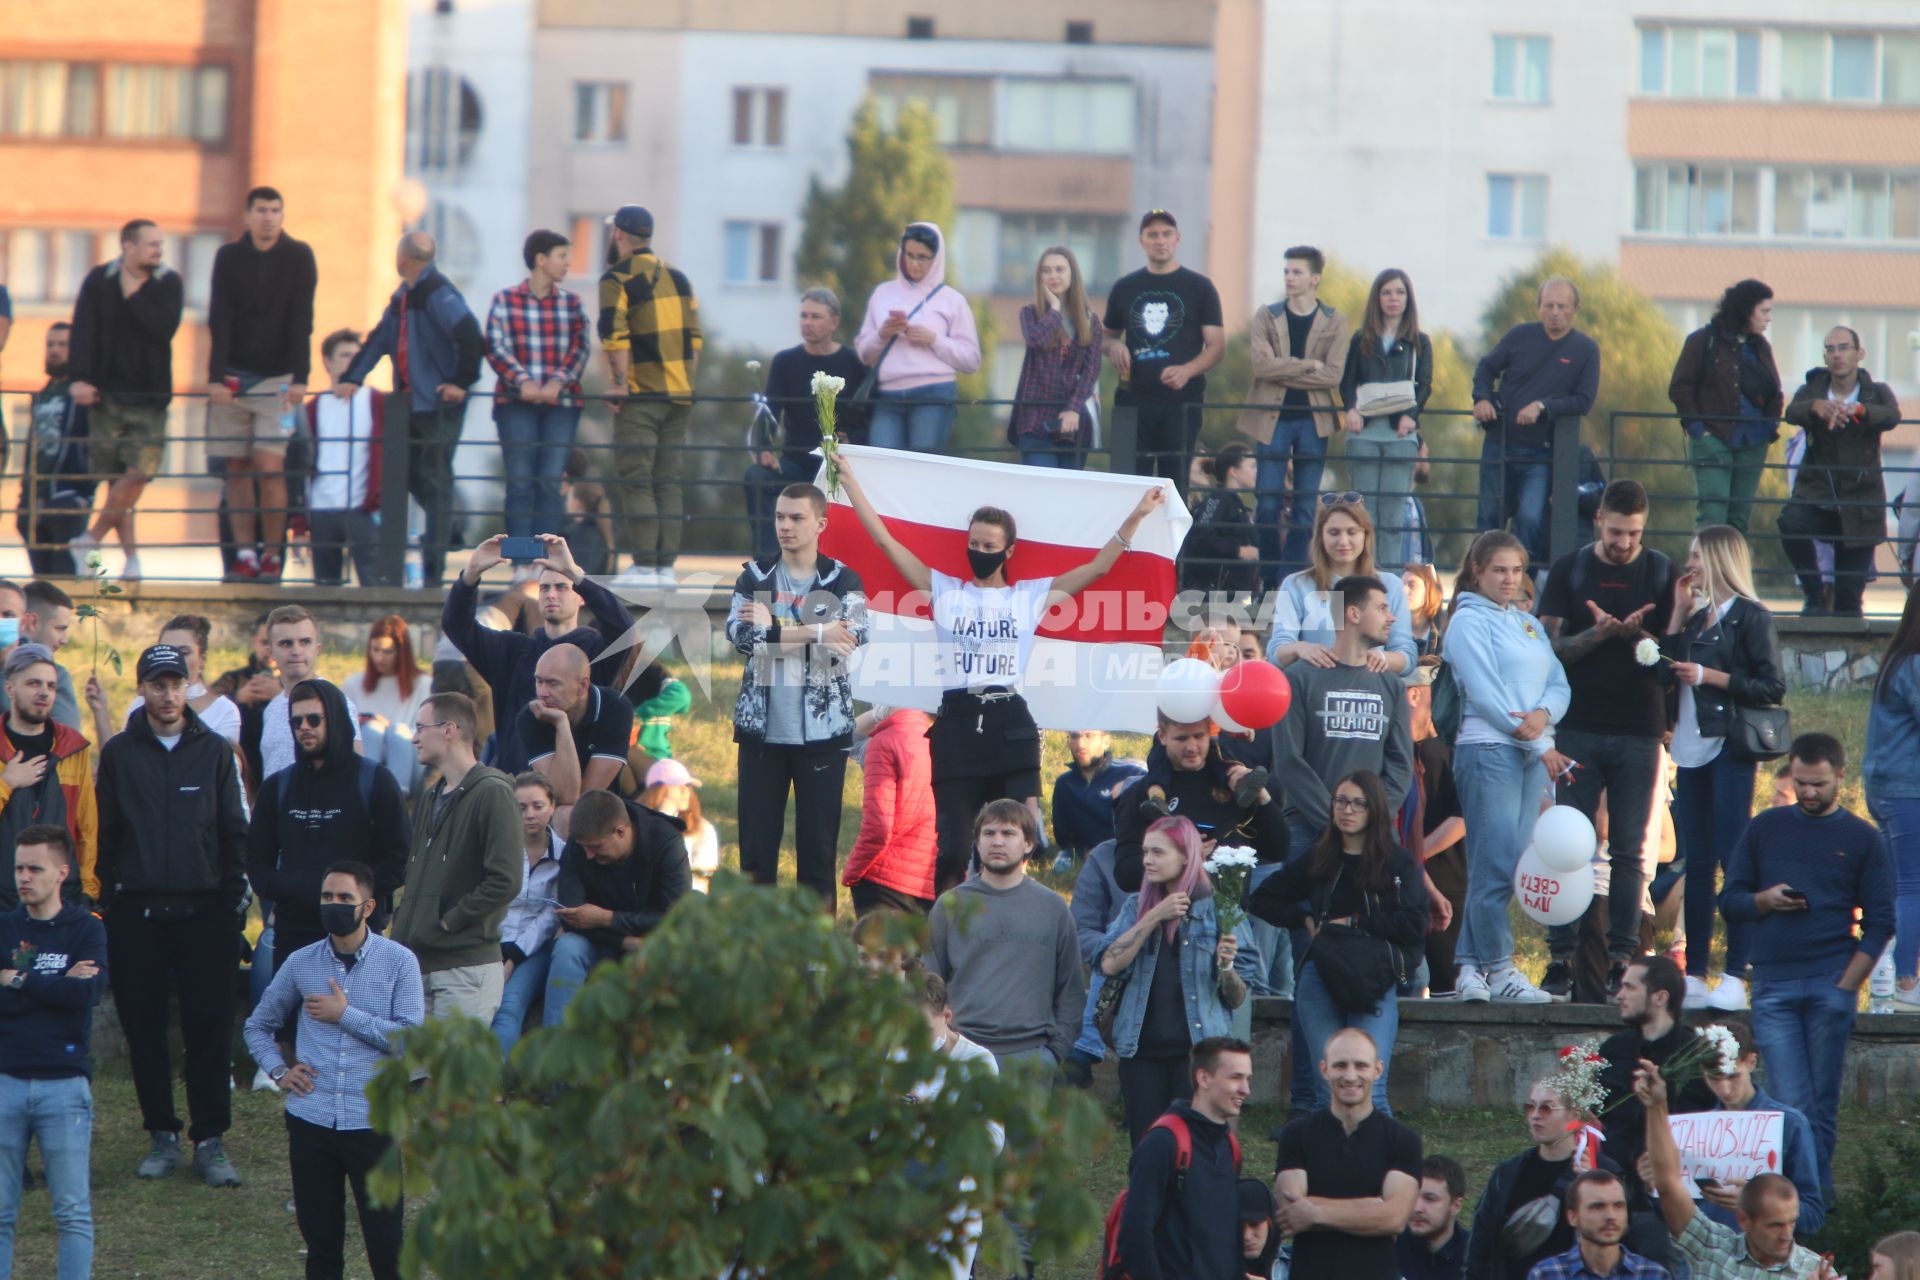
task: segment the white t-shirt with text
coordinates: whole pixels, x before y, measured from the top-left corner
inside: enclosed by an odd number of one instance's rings
[[[1046,611],[1054,579],[1050,577],[1018,582],[1009,587],[985,589],[938,571],[930,571],[932,619],[940,656],[943,687],[947,689],[1019,688],[1031,654],[1039,622]]]

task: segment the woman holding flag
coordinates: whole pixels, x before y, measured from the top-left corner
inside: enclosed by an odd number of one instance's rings
[[[838,457],[838,477],[866,533],[913,590],[928,593],[944,691],[937,717],[929,733],[937,833],[936,892],[943,892],[965,877],[974,815],[988,801],[1006,798],[1026,803],[1038,815],[1041,743],[1039,730],[1021,693],[1022,679],[1042,617],[1050,610],[1104,578],[1128,548],[1142,520],[1166,500],[1159,486],[1148,490],[1118,530],[1089,562],[1056,577],[1011,581],[1007,571],[1018,538],[1012,514],[988,505],[973,511],[967,530],[968,575],[963,579],[930,568],[895,538],[862,490],[854,468],[843,453]]]

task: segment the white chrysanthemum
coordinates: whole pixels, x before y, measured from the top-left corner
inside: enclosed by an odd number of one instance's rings
[[[99,549],[87,551],[85,559],[86,567],[90,570],[98,570],[104,567],[104,555]]]
[[[1649,667],[1656,665],[1662,656],[1657,643],[1653,639],[1643,637],[1634,646],[1634,659],[1640,666]]]

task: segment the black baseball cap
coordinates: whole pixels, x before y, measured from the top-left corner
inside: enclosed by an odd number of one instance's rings
[[[1237,1183],[1237,1194],[1240,1222],[1245,1223],[1271,1220],[1276,1211],[1273,1195],[1266,1183],[1256,1179],[1242,1178]]]
[[[156,644],[143,651],[137,663],[137,680],[145,681],[162,674],[176,674],[183,679],[188,678],[189,674],[185,654],[179,647],[165,644]]]
[[[1139,230],[1143,232],[1150,225],[1156,222],[1163,222],[1178,231],[1178,224],[1173,214],[1164,208],[1153,208],[1143,215],[1139,224]]]
[[[605,220],[607,224],[627,234],[650,237],[654,229],[654,217],[645,207],[633,204],[623,206]]]

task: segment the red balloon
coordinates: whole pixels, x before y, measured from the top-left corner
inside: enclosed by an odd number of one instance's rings
[[[1239,663],[1229,668],[1222,677],[1219,696],[1222,709],[1236,722],[1253,730],[1266,729],[1279,722],[1288,713],[1292,695],[1290,682],[1280,670],[1269,662],[1257,660]]]

